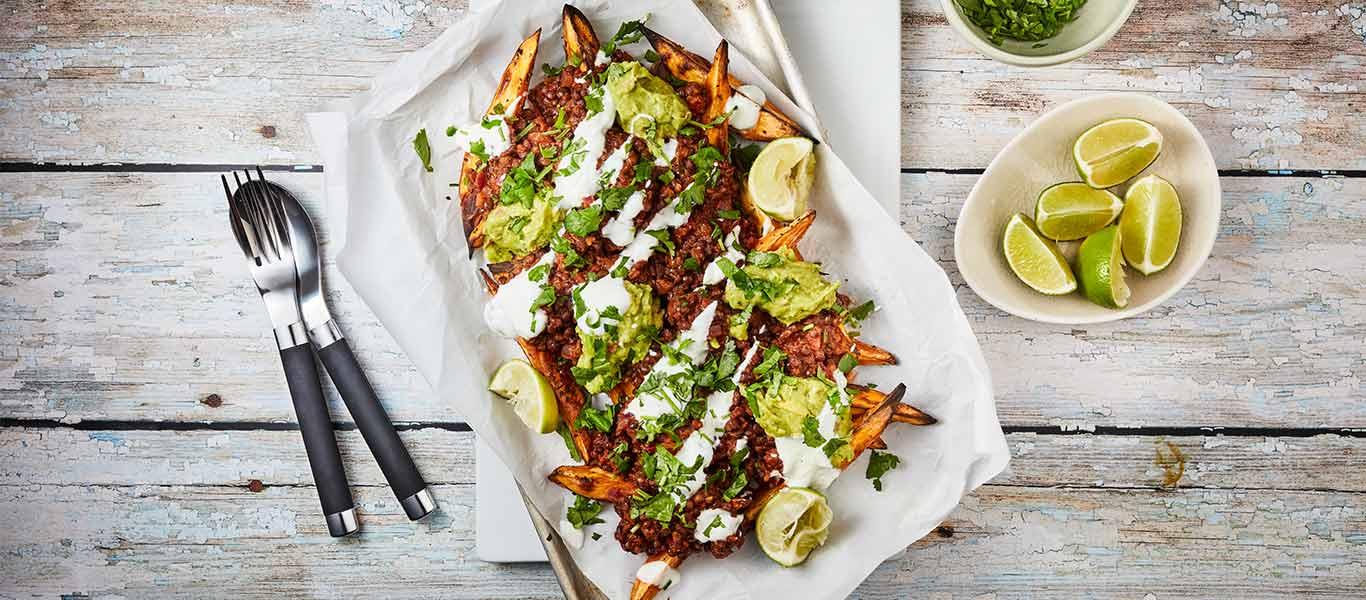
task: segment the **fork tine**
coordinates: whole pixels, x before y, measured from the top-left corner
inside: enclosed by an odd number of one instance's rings
[[[264,246],[268,249],[268,260],[277,262],[281,257],[280,241],[277,232],[271,222],[272,220],[267,203],[258,183],[251,180],[249,172],[247,172],[248,181],[246,187],[252,200],[256,219],[255,224],[257,228],[259,238],[264,242]]]
[[[241,250],[249,257],[251,257],[251,251],[241,225],[240,216],[232,193],[225,175],[219,175],[226,194],[229,211],[229,222],[233,235]]]

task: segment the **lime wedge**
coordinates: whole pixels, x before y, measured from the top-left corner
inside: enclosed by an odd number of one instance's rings
[[[1124,308],[1128,303],[1130,292],[1124,278],[1120,231],[1118,225],[1112,225],[1086,238],[1081,245],[1078,254],[1079,278],[1082,290],[1086,297],[1097,304],[1111,308]]]
[[[1160,154],[1163,144],[1163,137],[1157,128],[1141,119],[1121,118],[1103,122],[1084,132],[1074,143],[1073,157],[1079,173],[1088,185],[1095,188],[1109,188],[1128,180],[1149,166]]]
[[[1107,226],[1120,214],[1125,205],[1119,197],[1103,189],[1096,189],[1080,182],[1059,183],[1046,189],[1041,193],[1036,204],[1035,215],[1036,226],[1043,235],[1051,239],[1061,241],[1081,239]]]
[[[1003,236],[1003,251],[1010,268],[1028,286],[1041,293],[1051,295],[1061,295],[1076,291],[1077,283],[1066,261],[1058,249],[1056,244],[1039,233],[1031,219],[1023,214],[1015,214],[1007,224]]]
[[[813,141],[800,137],[788,137],[774,140],[764,147],[755,159],[748,176],[747,192],[755,205],[766,214],[780,221],[792,221],[806,212],[807,200],[814,179],[816,162]]]
[[[833,518],[833,514],[824,496],[808,488],[789,488],[781,489],[764,507],[756,521],[756,534],[761,549],[774,561],[785,567],[795,566],[805,561],[810,552],[824,543],[828,536],[828,528]]]
[[[521,359],[512,359],[505,362],[495,371],[488,389],[508,401],[514,412],[530,429],[542,434],[554,432],[558,426],[559,416],[553,390],[547,380],[527,362]]]
[[[1140,179],[1129,187],[1119,225],[1124,257],[1127,264],[1145,275],[1156,273],[1169,265],[1175,256],[1178,247],[1182,225],[1182,210],[1177,192],[1171,183],[1155,174]]]

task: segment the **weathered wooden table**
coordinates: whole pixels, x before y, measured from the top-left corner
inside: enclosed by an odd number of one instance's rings
[[[993,370],[1000,413],[1015,457],[1011,470],[974,494],[935,532],[877,570],[856,595],[867,598],[1025,596],[1167,597],[1360,596],[1366,583],[1366,188],[1366,2],[1144,2],[1115,40],[1086,59],[1060,68],[1026,71],[988,62],[950,32],[935,0],[906,0],[903,16],[902,226],[948,270]],[[489,565],[473,557],[472,434],[444,399],[435,398],[335,271],[332,305],[432,485],[443,510],[422,524],[405,520],[351,424],[338,433],[366,526],[359,538],[327,538],[262,309],[227,230],[218,174],[234,165],[264,163],[316,208],[323,179],[300,115],[326,99],[351,95],[390,60],[429,41],[464,12],[462,1],[187,2],[0,4],[0,596],[366,596],[555,597],[559,590],[545,565]],[[1178,106],[1203,130],[1224,173],[1224,216],[1212,258],[1188,288],[1150,314],[1108,325],[1067,327],[1029,323],[989,307],[961,283],[952,260],[951,231],[962,199],[997,149],[1041,111],[1078,95],[1109,90],[1146,90]]]

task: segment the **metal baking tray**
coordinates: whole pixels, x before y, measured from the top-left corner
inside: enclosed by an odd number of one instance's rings
[[[780,89],[786,93],[802,109],[815,116],[813,103],[778,23],[769,0],[693,0],[725,39],[747,57]],[[551,523],[541,516],[523,493],[523,498],[552,568],[567,600],[605,600],[606,596],[576,567],[567,548]],[[824,139],[824,130],[816,134]]]

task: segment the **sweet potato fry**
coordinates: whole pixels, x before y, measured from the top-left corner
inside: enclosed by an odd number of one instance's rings
[[[637,486],[616,474],[600,468],[584,465],[563,465],[555,469],[548,477],[551,481],[576,494],[595,500],[613,504],[629,501]]]
[[[755,247],[756,251],[770,252],[782,248],[788,248],[796,252],[798,243],[809,229],[814,221],[815,211],[808,210],[803,216],[787,224],[771,230],[758,241]]]
[[[501,112],[511,114],[515,112],[515,103],[526,94],[532,76],[539,44],[541,29],[537,29],[518,46],[504,72],[485,115]],[[478,231],[488,211],[475,205],[476,199],[472,192],[473,184],[478,174],[476,169],[478,160],[472,153],[466,153],[463,159],[459,183],[459,194],[462,204],[462,220],[471,254],[475,248],[483,244],[482,234]]]
[[[853,457],[843,465],[836,465],[843,469],[851,463],[878,438],[892,421],[896,406],[904,395],[906,388],[904,384],[899,384],[891,393],[886,395],[877,406],[866,411],[860,418],[855,421],[850,437],[850,446],[853,451]]]
[[[878,406],[885,398],[885,394],[877,390],[850,385],[849,390],[854,393],[851,397],[851,415],[856,419],[870,410]],[[938,422],[936,418],[920,410],[909,404],[899,403],[895,406],[893,421],[918,426],[934,425]]]
[[[893,365],[897,364],[897,359],[891,352],[882,348],[859,340],[855,340],[854,347],[852,352],[859,365]]]
[[[643,33],[671,74],[681,80],[693,83],[704,84],[711,65],[702,57],[687,50],[675,42],[646,27]],[[769,141],[784,137],[805,136],[799,126],[770,102],[765,102],[761,109],[758,121],[754,127],[746,130],[736,130],[740,137],[755,141]],[[729,83],[732,88],[745,84],[735,76],[728,76]]]
[[[660,590],[659,587],[638,580],[634,581],[630,595],[630,600],[653,600]],[[665,563],[671,568],[677,568],[683,560],[683,557],[667,554],[649,557],[649,561],[660,561]]]
[[[595,59],[600,47],[600,42],[590,22],[580,10],[566,3],[563,8],[562,16],[563,42],[566,58],[571,63],[578,59],[580,70],[587,70]]]
[[[705,115],[705,121],[710,125],[718,119],[724,119],[707,129],[705,134],[709,144],[720,150],[723,155],[729,155],[729,128],[725,108],[730,98],[732,91],[728,73],[729,63],[728,43],[723,40],[718,46],[705,82],[708,92],[708,105]]]

